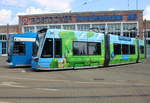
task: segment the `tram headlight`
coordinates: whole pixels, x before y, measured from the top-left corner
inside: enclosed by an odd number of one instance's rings
[[[34,61],[37,62],[39,61],[39,58],[34,58]]]

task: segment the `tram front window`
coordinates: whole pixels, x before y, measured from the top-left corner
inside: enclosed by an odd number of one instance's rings
[[[47,38],[45,41],[44,45],[41,56],[43,58],[53,58],[53,39]]]
[[[9,37],[8,42],[8,56],[11,55],[12,55],[13,43],[13,41],[12,43],[13,39],[10,35]]]
[[[47,28],[44,28],[38,31],[38,37],[37,37],[35,42],[33,44],[33,52],[32,56],[34,57],[38,57],[40,54],[39,53],[41,52],[39,52],[42,47],[43,46],[39,44],[43,43],[47,30]],[[43,52],[44,52],[44,51],[43,50]],[[43,56],[44,56],[44,55],[43,54]],[[45,54],[45,56],[46,56],[46,55]]]
[[[13,54],[16,55],[25,55],[25,43],[21,42],[14,42]]]
[[[53,43],[53,39],[49,38],[48,37],[45,41],[41,56],[43,58],[53,58],[53,57],[57,58],[61,58],[62,56],[62,40],[60,39],[54,39],[54,41]]]

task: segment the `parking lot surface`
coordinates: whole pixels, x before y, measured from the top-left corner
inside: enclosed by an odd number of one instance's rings
[[[37,72],[33,71],[29,68],[9,68],[5,61],[6,61],[6,57],[0,57],[0,103],[150,103],[150,59],[146,59],[144,62],[135,64],[116,66],[104,68],[104,67],[100,68],[92,69],[72,70],[60,71],[53,71]]]

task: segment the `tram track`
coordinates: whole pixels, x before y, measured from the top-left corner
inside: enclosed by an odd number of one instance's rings
[[[92,98],[90,99],[94,98],[92,99],[100,98],[98,99],[105,98],[121,98],[121,97],[125,98],[140,97],[150,97],[150,94],[129,94],[125,95],[121,94],[123,95],[111,95],[97,96],[7,96],[9,97],[5,96],[7,97],[3,96],[0,96],[0,99],[8,99],[6,100],[11,99],[33,99],[31,100],[36,99],[82,99],[89,98],[87,99]]]

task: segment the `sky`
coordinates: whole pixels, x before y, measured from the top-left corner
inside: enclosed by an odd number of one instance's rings
[[[140,10],[144,10],[143,16],[144,14],[144,19],[149,20],[150,20],[150,0],[0,0],[0,25],[6,25],[8,24],[13,25],[18,24],[18,15],[35,14],[48,13],[67,12],[77,12],[96,11],[103,11],[120,10],[135,10],[139,9]]]

